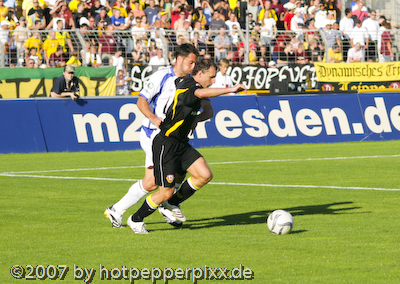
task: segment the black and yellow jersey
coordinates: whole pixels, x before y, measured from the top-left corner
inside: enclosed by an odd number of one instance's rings
[[[188,141],[188,136],[196,116],[201,107],[201,99],[194,95],[195,90],[202,88],[200,84],[195,81],[190,75],[186,77],[176,79],[176,92],[173,101],[167,111],[166,117],[160,126],[161,131],[164,136],[173,138],[182,141]]]

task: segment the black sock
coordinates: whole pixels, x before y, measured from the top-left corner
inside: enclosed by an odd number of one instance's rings
[[[146,198],[146,199],[142,205],[139,209],[132,217],[132,221],[137,222],[142,222],[144,218],[152,214],[157,208],[158,207],[154,207],[149,204],[148,199],[150,199],[151,194],[150,196]]]
[[[195,193],[196,192],[189,184],[187,179],[181,186],[180,188],[168,201],[169,204],[177,206],[178,205],[187,199]]]

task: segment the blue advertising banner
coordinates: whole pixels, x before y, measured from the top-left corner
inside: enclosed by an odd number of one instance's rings
[[[259,109],[263,113],[268,129],[267,144],[287,144],[310,143],[333,142],[362,141],[361,140],[367,139],[368,133],[365,128],[362,112],[358,100],[358,94],[337,94],[333,95],[314,95],[316,96],[304,95],[285,97],[276,96],[274,97],[257,97],[258,104],[263,107]]]
[[[363,110],[366,126],[369,132],[370,139],[374,141],[387,140],[394,140],[399,139],[400,127],[400,97],[398,93],[386,93],[382,94],[376,93],[368,93],[366,94],[360,94],[360,104]]]
[[[262,115],[258,109],[257,101],[255,96],[224,96],[211,99],[214,110],[214,117],[208,121],[198,124],[190,142],[195,147],[225,146],[262,145],[266,145],[266,134],[263,126],[264,124]]]
[[[76,151],[95,151],[130,150],[140,148],[139,142],[141,123],[144,117],[137,107],[136,104],[137,99],[132,97],[124,98],[116,98],[111,99],[93,98],[80,99],[76,102],[70,99],[38,99],[37,104],[41,118],[43,131],[49,152]]]
[[[41,124],[36,106],[36,101],[33,99],[20,100],[1,100],[0,107],[0,153],[11,153],[46,152],[47,150],[45,142],[41,128]]]
[[[355,141],[374,141],[400,139],[400,99],[397,93],[342,94],[271,96],[224,96],[211,99],[215,114],[210,120],[199,123],[189,142],[195,147],[265,145],[311,143],[325,143]],[[85,98],[76,102],[69,99],[41,98],[22,100],[0,100],[0,117],[3,122],[0,126],[0,153],[10,153],[80,151],[102,151],[139,149],[140,130],[143,117],[136,104],[137,97]]]

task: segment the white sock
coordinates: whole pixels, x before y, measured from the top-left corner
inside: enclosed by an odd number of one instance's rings
[[[113,205],[114,209],[122,215],[126,210],[135,204],[148,194],[149,192],[144,189],[142,185],[142,181],[140,180],[131,186],[125,196],[122,197],[117,203]]]

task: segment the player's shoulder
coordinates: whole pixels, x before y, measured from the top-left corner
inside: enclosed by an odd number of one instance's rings
[[[187,76],[185,77],[181,77],[176,79],[175,82],[177,89],[192,88],[199,88],[202,86],[197,82],[196,82],[192,76]]]
[[[161,78],[165,76],[166,75],[172,75],[170,74],[174,75],[174,73],[172,67],[165,67],[167,68],[162,68],[158,70],[151,75],[151,77]]]
[[[166,82],[168,78],[175,76],[174,71],[173,73],[172,68],[164,68],[157,71],[151,75],[147,81],[144,86],[144,88],[142,91],[146,90],[150,92],[154,91],[158,92],[165,83]]]

